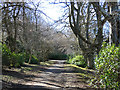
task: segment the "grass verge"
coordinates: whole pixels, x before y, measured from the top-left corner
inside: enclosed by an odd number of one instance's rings
[[[94,78],[94,76],[95,70],[84,68],[71,64],[66,64],[65,67],[69,67],[72,68],[77,75],[81,75],[82,77],[93,78]]]

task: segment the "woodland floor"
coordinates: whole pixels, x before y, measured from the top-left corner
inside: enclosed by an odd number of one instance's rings
[[[72,66],[69,64],[65,64],[65,60],[50,60],[54,63],[52,64],[46,65],[42,65],[26,64],[20,68],[10,68],[12,69],[7,68],[3,68],[3,78],[2,85],[3,89],[1,90],[8,90],[8,88],[21,88],[23,90],[22,88],[27,88],[25,90],[37,90],[35,89],[42,90],[49,90],[47,89],[54,90],[96,90],[94,89],[90,89],[90,86],[88,84],[88,79],[89,81],[92,76],[93,78],[93,72],[88,70],[88,71],[84,69],[78,69],[80,70],[74,69],[77,67]]]

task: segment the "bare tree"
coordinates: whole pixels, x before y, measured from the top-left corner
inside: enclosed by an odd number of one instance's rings
[[[119,30],[120,32],[119,28],[120,30],[119,26],[120,20],[119,22],[120,15],[119,17],[120,12],[118,8],[118,3],[116,2],[110,2],[112,3],[107,3],[108,9],[109,10],[105,10],[104,7],[103,7],[100,5],[96,3],[92,3],[97,10],[99,10],[99,14],[100,13],[104,16],[105,20],[107,20],[111,23],[111,27],[109,28],[112,28],[112,31],[110,31],[111,33],[109,34],[111,34],[109,39],[110,43],[112,43],[116,44],[117,47],[120,43],[120,34]]]

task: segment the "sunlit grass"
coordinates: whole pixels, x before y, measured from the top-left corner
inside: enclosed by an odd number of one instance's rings
[[[24,63],[25,65],[34,66],[40,66],[38,64],[34,64]]]
[[[93,72],[95,71],[91,69],[84,68],[71,64],[66,64],[65,67],[72,67],[78,69],[79,69],[85,70]]]
[[[90,74],[78,73],[75,74],[78,75],[79,75],[83,77],[94,78],[94,76]]]
[[[44,62],[40,62],[40,65],[44,65],[49,66],[55,63],[54,61],[46,61]]]
[[[22,68],[26,71],[31,71],[33,69],[30,67],[24,67]]]
[[[92,72],[96,72],[94,70],[80,67],[72,64],[66,64],[65,67],[69,67],[74,69],[78,72],[77,73],[75,72],[76,75],[80,75],[82,77],[93,78],[96,77],[92,74],[87,72],[89,71]],[[84,73],[83,74],[83,72],[84,72]]]

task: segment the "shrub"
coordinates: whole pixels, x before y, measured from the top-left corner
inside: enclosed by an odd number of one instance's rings
[[[23,53],[17,53],[17,54],[13,52],[10,57],[12,57],[10,59],[11,63],[10,61],[11,66],[19,67],[19,66],[23,65],[23,64],[25,61],[25,54]]]
[[[104,43],[102,48],[95,60],[95,64],[97,71],[96,81],[95,84],[99,83],[98,87],[103,88],[101,87],[110,88],[118,88],[118,80],[117,82],[118,74],[118,63],[120,59],[120,47],[115,47],[115,45],[110,46],[110,45],[105,46],[106,43]]]
[[[28,63],[30,55],[30,54],[23,53],[19,53],[11,52],[9,48],[8,48],[6,44],[3,44],[2,47],[2,64],[6,66],[20,67],[20,66],[24,64],[24,62]],[[31,61],[30,63],[33,64],[38,64],[39,62],[38,58],[37,58],[33,55],[32,54]]]
[[[23,64],[25,60],[25,53],[19,53],[11,52],[10,49],[5,45],[7,44],[3,44],[2,47],[2,64],[8,66],[12,66],[17,67],[23,65]]]
[[[29,62],[30,54],[26,54],[25,57],[25,62],[28,63]]]
[[[34,64],[38,64],[40,62],[36,56],[32,55],[31,54],[31,59],[29,63],[30,54],[28,54],[27,56],[26,54],[26,58],[25,62],[27,63]]]
[[[48,55],[48,59],[52,59],[59,60],[63,60],[67,59],[67,55],[66,54],[58,53],[51,53]]]
[[[2,64],[8,66],[10,66],[10,58],[11,52],[9,48],[4,44],[2,46]]]
[[[72,58],[70,57],[68,61],[68,63],[78,65],[76,66],[86,67],[86,64],[83,56],[82,55],[78,55]]]
[[[32,54],[31,61],[30,63],[33,64],[38,64],[39,62],[38,58],[33,55]]]

